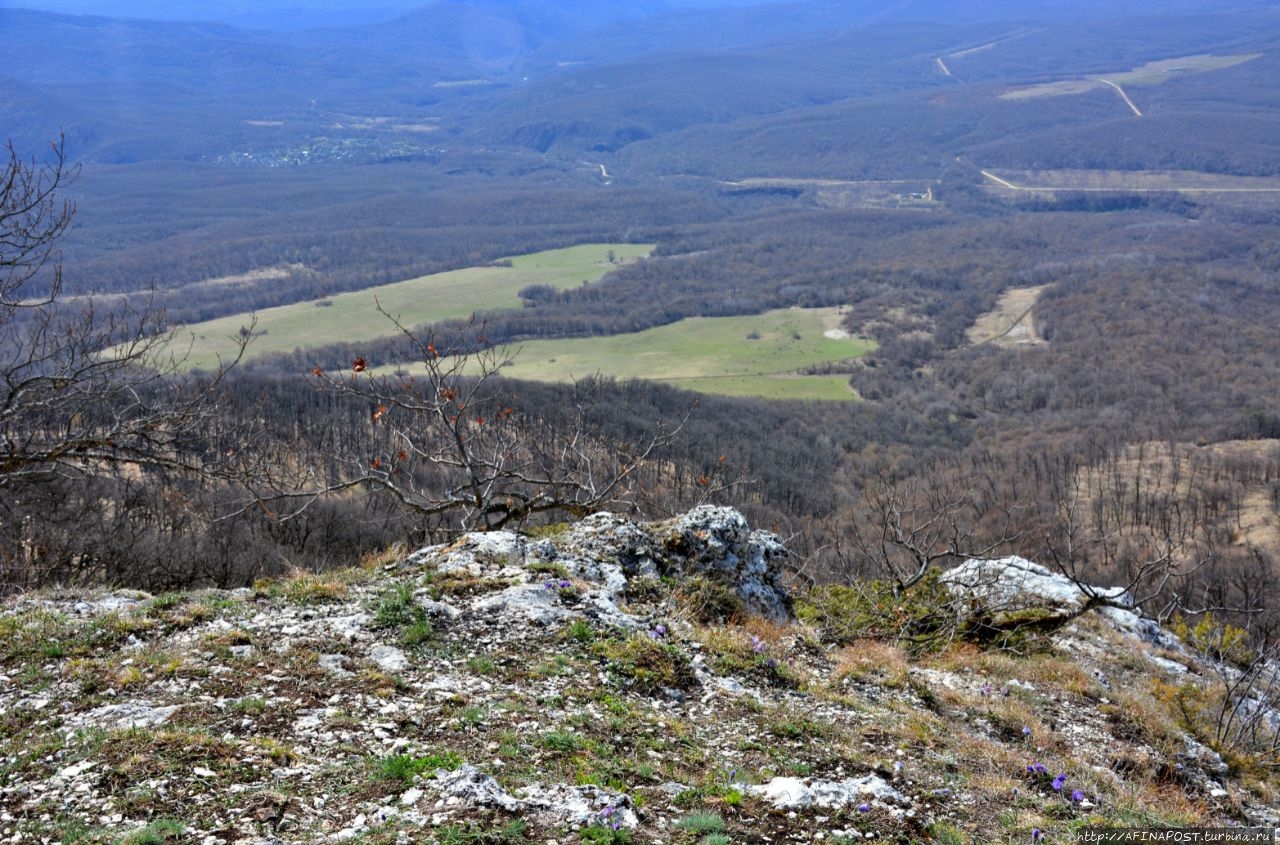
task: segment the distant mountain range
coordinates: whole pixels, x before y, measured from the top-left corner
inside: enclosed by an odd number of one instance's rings
[[[683,8],[668,0],[441,2],[407,11],[407,3],[386,0],[357,25],[311,27],[290,33],[216,23],[75,15],[0,8],[7,49],[0,56],[0,135],[36,149],[61,129],[79,160],[125,163],[155,159],[257,161],[317,142],[385,148],[398,159],[447,138],[451,147],[503,148],[568,157],[621,154],[642,173],[768,172],[805,158],[799,173],[837,177],[853,172],[933,169],[979,148],[990,161],[1049,166],[1077,164],[1079,143],[1121,151],[1120,136],[1158,145],[1163,166],[1201,166],[1177,157],[1180,148],[1227,172],[1255,173],[1267,157],[1277,167],[1275,89],[1280,14],[1267,2],[1136,2],[1119,9],[1100,0],[1036,6],[1010,0],[978,2],[811,2]],[[1073,96],[1000,98],[1011,87],[1124,73],[1147,62],[1201,54],[1249,55],[1252,61],[1181,76],[1171,84],[1140,84],[1138,97],[1152,105],[1146,120],[1135,123],[1115,92],[1092,90]],[[169,19],[216,11],[226,21],[250,12],[248,3],[189,4],[163,8]],[[158,5],[59,0],[63,8],[162,13]],[[321,25],[345,14],[344,0],[316,3],[304,20]],[[1245,152],[1215,153],[1205,133],[1256,140]],[[254,5],[257,25],[291,13],[289,3]],[[868,143],[877,151],[878,165],[870,168]],[[1035,148],[1035,161],[1015,150]]]

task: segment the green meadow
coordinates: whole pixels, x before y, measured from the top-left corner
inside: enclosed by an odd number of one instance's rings
[[[517,292],[528,285],[551,285],[561,290],[597,280],[618,265],[609,262],[610,253],[618,263],[650,255],[652,244],[590,244],[512,257],[509,266],[490,265],[460,269],[295,304],[262,310],[253,315],[240,314],[189,325],[180,330],[176,341],[184,350],[188,341],[192,345],[184,366],[190,369],[216,367],[220,357],[224,359],[234,354],[238,333],[256,317],[255,336],[246,354],[250,358],[339,341],[356,341],[395,334],[395,327],[378,309],[378,305],[406,326],[455,318],[466,318],[476,311],[522,307]]]
[[[532,341],[498,350],[500,359],[507,359],[500,372],[509,377],[541,381],[564,382],[598,374],[622,379],[643,378],[703,393],[776,399],[855,400],[847,375],[803,376],[798,371],[812,365],[862,357],[874,348],[873,341],[841,335],[839,309],[778,309],[753,316],[687,319],[668,325],[624,335]],[[415,368],[388,367],[386,371]]]

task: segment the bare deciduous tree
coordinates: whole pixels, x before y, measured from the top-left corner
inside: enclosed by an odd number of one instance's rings
[[[851,523],[847,541],[842,540],[842,554],[854,556],[891,584],[896,595],[906,592],[922,580],[937,562],[990,557],[1016,540],[1019,535],[1014,529],[1012,508],[991,513],[972,485],[958,480],[950,473],[939,472],[926,477],[914,476],[901,482],[882,474],[864,492],[863,521]]]
[[[588,420],[591,389],[577,384],[554,416],[526,414],[503,384],[499,373],[505,362],[501,349],[489,346],[480,326],[449,338],[432,331],[414,332],[384,312],[410,345],[417,361],[411,368],[378,373],[359,357],[346,372],[313,371],[312,375],[323,387],[368,405],[368,428],[320,473],[300,466],[291,474],[277,474],[270,488],[260,488],[263,506],[290,499],[290,513],[299,513],[317,497],[357,488],[383,491],[417,516],[457,530],[488,530],[521,525],[536,515],[555,512],[578,517],[606,507],[633,507],[632,479],[637,470],[680,430],[682,420],[669,427],[657,422],[635,443],[616,443],[593,432]]]
[[[44,159],[24,158],[10,144],[0,172],[0,520],[10,527],[0,533],[0,584],[19,585],[30,582],[41,565],[19,527],[21,510],[30,511],[32,491],[51,480],[150,471],[217,475],[229,467],[226,455],[193,448],[192,433],[208,427],[223,378],[234,359],[205,378],[176,377],[181,360],[160,311],[149,297],[138,306],[116,299],[118,306],[105,311],[86,296],[72,297],[65,293],[58,249],[74,218],[75,206],[61,195],[77,171],[68,164],[62,139],[58,139]]]

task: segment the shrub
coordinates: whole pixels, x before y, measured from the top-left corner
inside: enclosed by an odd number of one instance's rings
[[[935,652],[949,644],[959,634],[959,621],[950,611],[951,598],[935,570],[931,570],[910,590],[896,594],[890,582],[875,580],[852,586],[832,585],[815,588],[796,600],[797,618],[818,628],[824,641],[840,645],[848,645],[863,639],[893,640],[912,654]]]
[[[655,640],[642,633],[635,633],[623,640],[611,639],[596,644],[593,649],[594,653],[608,661],[609,670],[639,692],[652,693],[668,688],[687,688],[696,684],[697,679],[688,659],[676,645]]]
[[[730,585],[719,580],[700,575],[685,578],[673,594],[676,604],[691,617],[697,621],[704,623],[724,622],[740,612],[743,608],[742,600]]]
[[[390,587],[379,596],[372,609],[372,628],[381,630],[396,629],[400,631],[400,638],[402,643],[409,646],[421,646],[432,637],[434,631],[425,609],[415,602],[412,587],[406,584],[398,584]]]

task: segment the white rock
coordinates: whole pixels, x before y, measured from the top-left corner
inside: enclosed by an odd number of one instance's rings
[[[434,617],[455,620],[464,615],[462,610],[447,603],[430,599],[427,593],[423,591],[422,597],[415,595],[415,601],[423,607],[429,616]]]
[[[369,657],[382,671],[390,673],[400,672],[406,669],[410,664],[409,658],[401,649],[386,645],[376,645],[370,651]]]
[[[762,796],[779,809],[800,809],[814,807],[837,809],[869,800],[885,805],[909,806],[911,802],[880,777],[871,775],[859,779],[839,781],[804,780],[788,777],[775,778],[767,784],[748,787],[749,794]]]
[[[598,823],[617,824],[624,828],[633,829],[638,826],[638,819],[632,808],[632,801],[628,796],[595,786],[571,786],[560,784],[545,786],[535,783],[519,789],[517,793],[526,812],[535,812],[546,821],[580,827]]]
[[[943,574],[940,579],[955,594],[969,595],[981,600],[986,607],[997,610],[1031,607],[1043,607],[1067,611],[1075,610],[1082,606],[1087,597],[1078,585],[1069,579],[1046,568],[1020,557],[1010,557],[987,560],[971,559]],[[1120,600],[1124,591],[1120,589],[1092,588],[1099,594]]]
[[[545,589],[542,584],[524,584],[510,587],[495,595],[483,596],[473,601],[470,608],[473,613],[492,616],[497,615],[542,626],[562,624],[579,615],[562,604],[557,591]]]
[[[332,617],[327,620],[327,625],[334,634],[348,641],[354,641],[363,637],[370,621],[370,616],[366,613],[361,612],[356,614]]]
[[[113,705],[108,705],[97,708],[81,716],[78,721],[109,729],[113,728],[120,729],[155,727],[167,722],[178,709],[178,705],[158,707],[145,699]]]
[[[496,780],[470,765],[465,765],[452,772],[440,770],[429,786],[433,791],[437,792],[446,805],[485,806],[496,807],[512,812],[519,810],[522,805],[499,785]]]
[[[97,765],[97,761],[83,761],[81,763],[66,767],[58,772],[58,777],[65,780],[74,779]]]
[[[352,675],[351,672],[343,668],[345,657],[339,654],[321,654],[318,659],[318,664],[322,669],[340,677],[348,677]]]

